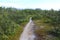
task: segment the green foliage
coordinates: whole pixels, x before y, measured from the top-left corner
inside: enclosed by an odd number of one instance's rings
[[[60,38],[60,29],[59,28],[60,28],[60,10],[59,11],[53,10],[52,8],[51,10],[41,10],[41,9],[22,9],[20,10],[20,9],[16,9],[16,8],[2,8],[2,7],[0,7],[0,40],[8,40],[9,39],[9,36],[15,35],[16,31],[19,31],[17,29],[22,27],[20,25],[23,24],[24,22],[28,22],[29,18],[32,17],[33,20],[39,20],[42,21],[44,23],[52,25],[54,29],[53,30],[50,30],[51,32],[54,32],[55,35],[55,31],[57,35],[59,35]],[[22,29],[20,29],[21,31]],[[57,25],[57,24],[59,24]],[[58,29],[57,28],[58,27]],[[58,25],[59,25],[59,26]],[[54,30],[54,31],[53,31]],[[57,31],[58,30],[58,31]]]

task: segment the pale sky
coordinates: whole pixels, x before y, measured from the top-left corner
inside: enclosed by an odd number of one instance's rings
[[[30,8],[34,9],[37,8],[46,9],[50,9],[59,10],[60,8],[60,0],[0,0],[0,6],[7,7],[12,7],[17,8],[21,8],[25,9],[26,8]]]

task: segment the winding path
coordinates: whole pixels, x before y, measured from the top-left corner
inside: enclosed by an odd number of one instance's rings
[[[25,27],[21,35],[19,40],[34,40],[35,38],[35,34],[34,33],[35,29],[35,25],[31,18],[30,19],[30,20],[26,26]]]

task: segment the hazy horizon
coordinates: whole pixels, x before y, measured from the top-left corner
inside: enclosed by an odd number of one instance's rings
[[[51,10],[49,9],[59,10],[60,9],[60,5],[58,4],[60,4],[60,0],[0,0],[0,8],[1,6],[4,7],[11,7],[21,9],[26,9],[26,8],[30,9],[34,9],[39,8],[45,10],[43,9]]]

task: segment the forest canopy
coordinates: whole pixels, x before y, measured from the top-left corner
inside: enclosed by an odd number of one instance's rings
[[[14,35],[19,27],[22,27],[20,26],[22,23],[27,22],[28,22],[30,17],[32,17],[33,20],[41,20],[43,23],[50,24],[50,25],[53,25],[54,28],[56,29],[52,30],[49,31],[50,33],[55,33],[53,35],[57,36],[59,38],[60,37],[60,10],[57,11],[57,10],[53,10],[52,8],[51,10],[42,10],[42,9],[16,9],[16,8],[4,8],[4,7],[0,7],[0,40],[9,40],[10,35],[11,36]],[[21,30],[21,29],[20,29]],[[55,35],[56,34],[56,35]]]

